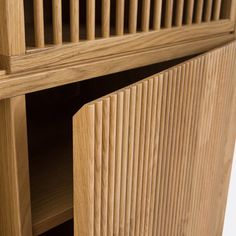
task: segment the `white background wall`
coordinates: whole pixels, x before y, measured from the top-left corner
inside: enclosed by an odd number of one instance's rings
[[[223,236],[236,236],[236,147],[235,145],[234,156],[233,165],[232,167],[230,183],[229,192],[227,203],[227,205],[225,219],[223,234]]]

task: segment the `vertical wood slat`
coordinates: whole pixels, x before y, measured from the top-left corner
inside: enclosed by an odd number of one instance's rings
[[[124,94],[123,92],[117,94],[117,117],[116,136],[116,150],[115,157],[116,155],[115,166],[115,189],[114,210],[114,214],[113,229],[114,235],[119,235],[119,231],[120,207],[120,202],[121,182],[121,173],[122,153],[122,142],[123,122],[123,110]]]
[[[147,181],[148,173],[149,151],[150,142],[151,124],[152,107],[153,91],[153,79],[152,79],[148,81],[148,90],[147,95],[148,93],[146,113],[145,131],[145,135],[144,152],[143,164],[142,183],[142,188],[141,207],[141,213],[140,224],[139,229],[140,235],[146,235],[145,228],[145,213],[146,205]]]
[[[196,10],[195,17],[194,21],[197,23],[200,23],[202,21],[203,17],[203,10],[204,0],[198,0],[196,4]]]
[[[147,106],[147,99],[148,85],[148,81],[144,81],[142,85],[142,94],[141,115],[140,134],[139,150],[139,154],[138,161],[139,161],[138,166],[137,186],[136,199],[136,204],[135,223],[135,231],[134,235],[139,235],[140,226],[141,214],[141,206],[142,186],[142,180],[144,155],[145,143],[146,116]]]
[[[43,4],[43,0],[34,0],[34,20],[35,38],[35,46],[39,48],[43,48],[45,46],[44,31],[44,15]]]
[[[136,199],[138,184],[138,180],[139,160],[139,154],[140,138],[141,122],[141,118],[142,110],[141,112],[142,106],[142,83],[141,83],[137,85],[136,101],[135,118],[135,130],[134,147],[133,166],[132,186],[131,207],[130,226],[130,232],[131,236],[135,236],[135,225],[136,207]]]
[[[110,0],[102,0],[102,37],[104,37],[105,38],[110,36]]]
[[[122,153],[121,172],[121,183],[120,202],[120,216],[119,231],[119,235],[124,235],[125,225],[125,219],[126,199],[126,188],[127,180],[126,182],[127,172],[127,163],[128,151],[129,131],[129,123],[130,95],[130,90],[128,90],[130,89],[124,90],[124,105],[123,110],[124,108],[123,115],[123,125],[122,144]]]
[[[184,0],[178,0],[176,6],[175,22],[175,25],[178,26],[182,26],[183,20],[183,16],[184,4]]]
[[[159,30],[161,27],[161,16],[162,4],[162,0],[154,0],[154,5],[153,20],[153,26],[154,30]]]
[[[108,171],[109,163],[109,130],[110,126],[109,122],[110,112],[110,101],[109,97],[102,101],[102,174],[101,195],[101,235],[107,236],[107,229],[108,215],[107,217],[108,209],[108,185],[109,169]]]
[[[149,30],[150,18],[150,0],[143,0],[142,3],[142,15],[141,24],[141,28],[143,32],[147,32]]]
[[[25,95],[16,97],[0,101],[0,179],[0,187],[1,185],[0,198],[1,205],[0,210],[0,235],[17,235],[21,236],[26,235],[32,236],[31,203],[30,199],[28,155],[27,134],[26,114]]]
[[[126,192],[125,219],[125,226],[124,235],[129,235],[130,231],[130,225],[131,209],[132,183],[133,167],[133,163],[135,139],[135,124],[136,104],[136,87],[132,87],[130,90],[130,108],[129,127],[128,146],[128,153],[127,160],[128,158],[127,169],[127,188]]]
[[[70,38],[71,42],[75,43],[79,42],[79,0],[70,0]]]
[[[94,40],[95,38],[95,0],[87,0],[86,3],[86,28],[87,36],[87,40]]]
[[[164,25],[166,28],[170,28],[172,25],[173,9],[173,0],[166,0],[165,12],[165,16]]]
[[[209,22],[211,19],[212,12],[212,8],[213,0],[206,0],[205,7],[204,17],[204,21]]]
[[[95,236],[99,236],[101,231],[101,203],[101,199],[102,175],[102,103],[100,100],[95,106],[95,121],[96,125],[95,132],[95,151],[94,156],[95,154],[94,179],[96,180],[94,183],[95,198],[94,201],[95,206],[94,207],[94,218],[95,216],[94,223],[94,234]]]
[[[114,217],[114,209],[115,189],[115,170],[116,164],[115,166],[116,157],[115,152],[116,154],[116,132],[117,112],[117,95],[113,95],[110,99],[110,122],[109,149],[109,176],[108,197],[108,230],[107,235],[113,235]]]
[[[129,13],[129,33],[136,33],[137,27],[137,23],[138,7],[138,0],[130,0]]]
[[[186,24],[191,24],[193,19],[194,2],[194,0],[189,0],[187,1],[186,14]]]
[[[24,1],[22,0],[1,0],[0,15],[0,55],[10,56],[21,55],[25,54],[26,49],[25,44],[25,33],[24,10]]]
[[[94,222],[97,222],[94,219],[94,201],[94,181],[95,183],[94,174],[94,170],[95,162],[94,158],[95,152],[94,147],[95,149],[95,106],[91,105],[82,109],[78,115],[83,117],[78,119],[76,114],[73,119],[73,146],[77,147],[78,142],[83,145],[78,148],[73,148],[73,156],[77,158],[74,159],[73,171],[74,189],[74,202],[77,202],[74,205],[74,221],[79,223],[79,228],[77,224],[74,225],[74,235],[83,235],[94,236]]]
[[[124,33],[124,14],[125,0],[116,0],[116,35],[123,35]]]
[[[56,45],[61,45],[62,43],[62,0],[52,0],[52,4],[53,18],[53,43]]]
[[[75,227],[78,231],[85,223],[89,229],[94,224],[96,235],[100,235],[99,227],[104,227],[101,235],[187,235],[198,236],[199,232],[204,236],[220,234],[222,228],[227,186],[218,185],[222,181],[226,184],[225,176],[229,171],[228,165],[222,163],[224,153],[229,151],[225,150],[225,142],[229,139],[228,132],[224,132],[228,124],[229,114],[233,106],[232,100],[235,89],[234,77],[235,73],[235,60],[236,42],[213,51],[146,79],[86,105],[74,117],[74,132],[78,132],[74,140],[75,156],[74,154],[75,176],[79,181],[75,185],[74,191],[78,191],[74,204],[76,211],[80,210],[80,216],[90,217],[88,222],[82,222],[75,218]],[[88,165],[88,158],[98,158],[94,163],[101,163],[101,152],[106,161],[94,169],[81,172],[82,165]],[[89,194],[92,200],[95,196],[94,205],[88,207]],[[97,194],[96,186],[100,186],[99,193],[105,194],[105,198]],[[91,183],[81,191],[78,186],[86,186],[91,179]],[[85,150],[80,151],[81,147],[88,149],[89,157]],[[230,139],[235,138],[236,133],[230,135]],[[87,197],[83,200],[86,189],[88,193]],[[99,210],[104,221],[100,220]],[[95,183],[95,192],[91,189]],[[106,177],[101,182],[101,175]],[[95,106],[95,122],[93,110]],[[91,140],[88,142],[88,132]],[[227,157],[229,162],[233,157]],[[91,235],[92,230],[85,235]],[[89,143],[86,148],[85,140]],[[85,205],[81,204],[85,199]]]
[[[213,14],[213,20],[219,20],[220,16],[221,4],[221,0],[216,0],[214,1]]]

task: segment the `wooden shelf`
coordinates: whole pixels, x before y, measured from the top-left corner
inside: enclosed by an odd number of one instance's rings
[[[30,162],[31,182],[31,191],[32,211],[33,231],[34,235],[40,234],[72,218],[73,218],[72,183],[73,185],[72,174],[72,160],[70,155],[70,151],[67,147],[59,148],[60,149],[55,148],[51,151],[48,151],[44,153],[39,153],[38,156],[31,157],[32,161]]]

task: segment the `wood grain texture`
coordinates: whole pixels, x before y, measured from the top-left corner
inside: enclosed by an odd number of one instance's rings
[[[1,21],[0,28],[0,55],[20,55],[25,54],[25,38],[24,15],[24,7],[23,0],[1,0],[0,3],[1,6],[0,11],[0,23]]]
[[[26,235],[32,235],[31,212],[31,208],[29,186],[28,152],[27,141],[26,119],[25,100],[24,96],[17,97],[0,101],[0,179],[0,186],[1,184],[0,199],[1,204],[0,211],[0,234],[6,236],[17,235],[21,236]]]
[[[96,13],[95,8],[95,0],[87,0],[86,5],[86,28],[87,40],[94,40],[95,38],[95,11]]]
[[[171,46],[172,44],[193,42],[199,39],[207,38],[228,33],[234,30],[234,23],[227,20],[219,21],[201,24],[183,26],[182,28],[178,27],[156,31],[139,33],[128,35],[124,37],[123,36],[110,38],[106,38],[98,40],[93,40],[81,43],[82,44],[64,45],[64,46],[26,54],[25,56],[17,57],[10,57],[10,72],[15,73],[21,71],[54,67],[59,65],[68,66],[71,64],[82,63],[87,63],[97,61],[101,57],[116,57],[119,55],[134,53],[146,50],[150,48],[158,47]]]
[[[52,0],[53,22],[53,43],[56,45],[61,45],[62,43],[62,10],[62,0]]]
[[[42,151],[30,156],[30,183],[31,199],[32,219],[33,235],[39,235],[73,218],[73,203],[72,196],[73,191],[72,187],[73,179],[71,171],[72,169],[72,161],[70,157],[70,147],[57,148],[47,147],[46,151]],[[39,135],[36,132],[35,135]],[[55,165],[55,159],[57,163]]]
[[[110,0],[102,0],[102,37],[104,37],[105,38],[110,36],[110,3],[111,5]]]
[[[74,178],[84,180],[73,185],[76,197],[74,201],[75,209],[75,214],[87,214],[93,210],[88,211],[87,204],[83,204],[80,200],[92,198],[91,207],[96,208],[97,196],[90,191],[90,185],[81,192],[81,186],[85,182],[92,184],[96,184],[95,172],[92,168],[83,175],[82,171],[88,161],[95,162],[94,149],[95,142],[102,143],[101,150],[102,160],[107,160],[107,154],[109,135],[114,135],[109,128],[110,122],[111,100],[113,96],[118,96],[117,105],[113,102],[119,116],[115,125],[120,134],[112,137],[120,143],[116,147],[116,154],[112,157],[118,160],[115,164],[115,188],[117,195],[117,205],[115,202],[115,211],[106,211],[105,219],[114,218],[113,235],[199,235],[221,235],[226,201],[233,146],[236,134],[235,121],[235,103],[236,74],[235,65],[236,41],[228,45],[188,61],[87,104],[74,116],[74,164],[79,172],[74,172]],[[103,219],[103,210],[107,209],[110,195],[107,189],[110,180],[107,175],[110,166],[104,163],[100,170],[104,180],[100,184],[101,194],[106,193],[106,199],[101,198],[100,213]],[[87,215],[87,225],[82,225],[86,229],[90,228],[88,222],[96,221],[95,214]],[[96,106],[103,114],[101,119],[95,119],[93,111]],[[81,225],[78,217],[75,221],[75,230],[80,229]],[[94,136],[98,132],[97,127],[103,134],[99,139]],[[133,189],[130,182],[137,182]],[[129,200],[135,198],[135,206]],[[105,222],[100,221],[102,228]],[[75,137],[82,135],[83,139]],[[79,130],[79,124],[83,124]],[[90,121],[91,127],[86,120]],[[106,234],[101,231],[100,235]],[[84,141],[86,136],[86,146]],[[114,214],[119,211],[119,215]]]
[[[35,46],[39,48],[41,48],[45,47],[44,30],[44,18],[43,1],[41,0],[34,0],[34,20],[35,38]]]
[[[70,38],[71,42],[76,43],[79,41],[79,21],[79,0],[70,0]]]
[[[162,4],[162,0],[154,0],[154,6],[153,21],[153,26],[154,30],[160,30],[161,26],[161,18]]]
[[[138,7],[138,0],[130,0],[129,11],[129,33],[136,33],[137,27],[137,23]]]
[[[27,93],[41,90],[80,81],[99,76],[139,67],[169,60],[205,52],[226,43],[228,43],[234,39],[234,35],[228,33],[227,35],[200,40],[195,42],[185,43],[178,45],[174,45],[166,47],[146,50],[145,51],[112,58],[106,58],[92,63],[77,65],[73,65],[64,68],[56,67],[52,70],[39,70],[29,74],[28,73],[16,74],[6,76],[0,80],[0,98],[6,98]]]

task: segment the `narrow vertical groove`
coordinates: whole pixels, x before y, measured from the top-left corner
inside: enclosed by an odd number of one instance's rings
[[[193,92],[193,98],[192,107],[190,112],[191,118],[190,143],[189,145],[188,156],[187,174],[186,181],[186,197],[184,201],[186,204],[185,219],[186,221],[190,218],[192,213],[191,210],[191,197],[193,181],[193,168],[195,165],[195,149],[196,133],[196,129],[198,122],[198,106],[197,102],[200,100],[199,97],[199,81],[197,77],[199,74],[199,60],[194,60],[193,65],[193,79],[192,77],[193,82],[192,86]],[[189,234],[189,224],[187,224],[184,228],[184,232],[185,234]]]
[[[155,194],[157,179],[157,171],[158,165],[157,167],[158,157],[159,144],[160,134],[160,126],[162,103],[163,79],[160,75],[160,77],[155,78],[158,83],[158,91],[157,106],[156,117],[155,136],[154,149],[153,153],[154,157],[153,162],[152,181],[151,192],[150,213],[149,222],[149,235],[154,235],[154,228],[156,224],[156,222],[154,222],[155,212],[155,200],[156,194]]]
[[[154,0],[154,5],[153,20],[153,26],[154,30],[160,30],[161,26],[161,16],[162,4],[162,0]]]
[[[110,121],[109,148],[109,167],[108,196],[108,231],[107,235],[109,236],[113,235],[113,231],[114,209],[114,201],[115,195],[114,197],[115,189],[115,166],[116,156],[115,158],[116,150],[116,132],[117,112],[117,95],[112,95],[110,99]]]
[[[166,0],[165,16],[164,25],[166,28],[170,28],[172,25],[173,8],[173,0]]]
[[[186,14],[186,24],[192,24],[193,18],[194,1],[195,0],[189,0],[187,1]]]
[[[154,229],[153,230],[153,235],[159,235],[160,233],[160,220],[161,214],[160,216],[161,193],[160,188],[162,172],[162,164],[163,158],[162,160],[163,152],[163,144],[165,128],[165,122],[166,116],[165,118],[166,113],[165,113],[167,97],[167,81],[163,74],[162,75],[161,73],[160,78],[163,82],[162,91],[162,102],[161,109],[160,126],[159,141],[158,146],[159,148],[157,154],[157,173],[156,180],[155,201],[155,205],[154,210],[155,208],[153,224]]]
[[[183,16],[184,4],[184,0],[178,0],[176,5],[175,20],[175,25],[178,26],[182,26],[183,22]]]
[[[149,235],[149,223],[151,212],[154,209],[151,209],[151,198],[152,178],[153,174],[154,158],[155,135],[156,127],[156,114],[157,110],[158,88],[158,82],[157,78],[153,78],[153,85],[152,104],[151,116],[150,131],[150,141],[149,148],[147,151],[148,158],[147,173],[147,186],[145,192],[146,190],[146,203],[145,207],[144,230],[145,235]]]
[[[166,174],[168,167],[168,159],[167,155],[168,147],[168,137],[170,134],[170,119],[171,107],[171,103],[172,85],[171,72],[169,71],[164,74],[164,84],[166,81],[166,88],[167,86],[166,94],[167,92],[166,99],[165,115],[164,126],[163,147],[163,151],[162,156],[163,158],[161,168],[162,168],[161,173],[160,190],[159,211],[158,225],[159,225],[158,235],[165,235],[164,227],[165,207],[165,184],[167,176]]]
[[[79,42],[79,0],[70,0],[70,38],[71,42],[75,43]]]
[[[120,236],[124,235],[125,222],[125,218],[126,200],[125,202],[126,196],[126,187],[127,181],[126,183],[127,171],[127,163],[128,151],[129,125],[130,105],[130,89],[126,89],[124,92],[124,104],[123,121],[123,125],[122,144],[122,153],[121,172],[121,184],[120,203],[120,217],[119,230],[119,234]]]
[[[44,29],[44,15],[43,4],[43,0],[34,0],[34,20],[35,38],[35,46],[39,48],[41,48],[45,47]]]
[[[206,0],[205,10],[204,15],[204,21],[209,22],[211,20],[212,10],[212,6],[213,0]]]
[[[94,175],[94,182],[95,184],[94,189],[95,193],[94,206],[95,204],[94,213],[94,232],[95,236],[100,236],[101,228],[101,198],[102,178],[102,100],[95,105],[95,163],[94,168],[95,166]]]
[[[150,128],[151,122],[152,107],[153,91],[153,79],[149,79],[148,82],[148,93],[146,115],[147,115],[145,127],[145,135],[144,154],[143,165],[142,184],[142,188],[141,207],[141,212],[140,217],[141,215],[140,222],[140,230],[139,228],[140,235],[146,235],[147,232],[144,231],[145,217],[146,202],[147,184],[148,167],[149,157],[150,138],[151,126]]]
[[[176,119],[176,131],[174,147],[175,149],[175,167],[173,173],[174,178],[173,183],[172,196],[174,196],[173,203],[173,207],[172,224],[173,226],[171,230],[171,234],[177,234],[176,231],[177,218],[177,214],[178,210],[177,211],[178,195],[178,185],[181,161],[179,155],[180,135],[182,122],[183,110],[183,104],[184,84],[184,71],[182,66],[179,66],[177,69],[178,92],[179,94],[177,101],[178,105],[178,113]]]
[[[130,102],[130,108],[129,125],[129,129],[128,148],[128,153],[127,162],[128,160],[127,167],[127,175],[126,200],[126,204],[125,211],[126,209],[125,216],[125,231],[124,235],[129,235],[130,233],[130,223],[131,205],[132,187],[133,167],[134,149],[134,145],[135,123],[136,103],[136,86],[131,87]]]
[[[221,3],[222,0],[216,0],[214,1],[213,14],[213,20],[219,20],[220,18]]]
[[[136,108],[135,111],[135,128],[134,147],[133,166],[132,188],[131,205],[130,227],[130,234],[131,236],[135,236],[135,223],[136,203],[137,187],[139,183],[138,184],[138,179],[139,159],[139,152],[140,140],[141,120],[142,100],[142,83],[141,83],[137,85]]]
[[[187,125],[186,123],[187,129],[185,142],[185,150],[184,154],[185,158],[185,162],[183,174],[183,181],[182,179],[183,184],[182,207],[182,218],[183,224],[181,233],[184,234],[186,233],[187,223],[186,225],[187,219],[188,221],[187,215],[189,211],[189,204],[188,200],[189,190],[187,186],[188,186],[189,176],[189,171],[192,158],[193,158],[190,152],[191,150],[192,137],[193,119],[192,120],[193,113],[193,109],[195,90],[195,82],[196,80],[194,71],[195,69],[195,62],[194,60],[190,62],[189,73],[189,79],[188,77],[189,83],[189,89],[188,87],[189,92],[188,97],[189,103],[187,109]]]
[[[138,0],[130,0],[129,5],[130,3],[129,10],[129,33],[136,33],[137,29],[137,23],[138,7]]]
[[[150,17],[150,0],[142,0],[142,12],[141,27],[142,31],[145,32],[149,31]]]
[[[194,21],[197,23],[201,23],[203,18],[203,10],[204,0],[198,0],[196,4],[196,12]]]
[[[176,149],[177,151],[176,141],[177,143],[178,126],[179,118],[181,109],[179,109],[181,105],[180,102],[180,83],[181,81],[179,77],[178,68],[174,68],[173,75],[174,85],[175,95],[174,104],[173,125],[172,132],[173,138],[170,153],[172,161],[171,162],[170,171],[170,175],[168,185],[168,192],[167,207],[169,214],[168,219],[169,217],[169,222],[168,224],[172,226],[167,228],[167,235],[173,235],[176,233],[172,232],[173,227],[174,213],[174,205],[176,201],[175,198],[175,192],[174,194],[175,186],[175,182],[177,162]]]
[[[136,204],[136,211],[135,220],[136,218],[135,227],[135,231],[134,235],[139,235],[140,219],[141,209],[141,205],[142,185],[142,179],[143,167],[144,151],[145,135],[146,115],[147,97],[148,85],[147,81],[144,81],[142,85],[142,102],[141,109],[142,107],[141,114],[140,136],[139,151],[139,155],[138,174],[137,185]]]
[[[197,157],[197,146],[198,130],[200,122],[200,113],[201,101],[202,100],[198,99],[202,97],[203,77],[203,61],[205,60],[199,60],[198,58],[198,67],[197,65],[196,75],[198,75],[198,78],[197,83],[198,83],[197,87],[196,104],[196,108],[194,116],[194,124],[195,122],[194,130],[194,134],[193,153],[194,158],[193,163],[190,172],[192,172],[192,184],[190,192],[191,193],[190,198],[191,201],[190,214],[191,219],[189,223],[187,234],[194,235],[193,231],[194,229],[195,222],[194,221],[196,212],[198,207],[199,207],[198,203],[195,199],[195,194],[197,190],[196,187],[196,176],[198,175],[199,165],[199,159],[195,158]]]
[[[52,1],[53,15],[53,43],[56,45],[61,45],[62,43],[62,0],[54,0]]]
[[[177,233],[181,235],[182,233],[183,235],[184,221],[184,217],[185,204],[184,200],[186,192],[185,193],[184,185],[185,187],[186,168],[188,159],[187,155],[187,151],[189,144],[189,138],[188,140],[190,126],[189,117],[189,113],[191,98],[191,94],[192,70],[192,62],[188,62],[186,66],[186,72],[185,77],[186,81],[185,88],[186,91],[184,97],[185,104],[184,119],[183,118],[184,125],[182,133],[181,155],[182,156],[180,173],[180,177],[179,190],[180,190],[178,198],[179,198],[179,203],[178,208],[180,209],[178,213],[178,221],[181,227],[177,230]]]
[[[176,106],[177,106],[176,101],[178,101],[177,97],[176,84],[176,78],[177,72],[174,68],[173,70],[169,71],[169,81],[172,85],[171,91],[170,112],[169,117],[170,115],[169,124],[169,130],[167,150],[167,156],[166,154],[167,163],[166,180],[164,185],[165,187],[165,193],[164,197],[165,201],[164,207],[165,209],[163,217],[164,223],[164,229],[165,235],[168,235],[168,231],[170,227],[171,217],[170,213],[171,209],[170,210],[171,201],[169,198],[171,197],[170,192],[170,191],[173,187],[172,183],[173,183],[172,175],[173,173],[173,169],[174,153],[172,153],[172,150],[174,146],[174,140],[176,127],[173,125],[175,125],[174,118],[175,118]]]
[[[124,8],[125,4],[124,1],[126,0],[116,0],[116,35],[123,35],[124,33]]]
[[[182,162],[183,156],[182,152],[183,140],[183,132],[185,123],[186,103],[186,92],[187,88],[186,83],[187,83],[186,78],[186,68],[187,64],[182,65],[184,66],[179,67],[179,70],[180,74],[179,74],[181,81],[181,89],[180,87],[181,95],[180,100],[181,108],[180,106],[181,111],[179,120],[178,129],[178,140],[176,153],[178,162],[177,163],[176,169],[176,173],[178,173],[175,179],[175,183],[176,187],[175,192],[175,196],[179,196],[176,198],[175,207],[175,213],[174,217],[175,221],[173,225],[174,229],[173,230],[176,235],[180,226],[177,226],[180,224],[179,215],[179,211],[178,211],[180,203],[180,197],[179,197],[181,193],[180,187],[181,179],[180,175],[182,170]]]
[[[95,0],[87,0],[86,3],[86,28],[87,40],[94,40],[95,38]]]
[[[123,111],[124,93],[122,92],[117,94],[117,111],[116,132],[116,149],[115,156],[116,154],[115,165],[115,190],[114,197],[115,195],[114,204],[114,226],[113,234],[117,236],[118,234],[119,236],[119,227],[120,219],[119,221],[120,215],[120,202],[121,182],[121,172],[122,152],[122,143],[123,123]]]
[[[101,235],[107,236],[107,225],[108,219],[107,215],[108,211],[108,180],[109,174],[108,170],[109,166],[109,130],[110,126],[109,122],[110,112],[110,98],[108,97],[103,100],[102,115],[102,166],[102,193],[101,198],[102,202],[101,213]]]
[[[102,0],[102,37],[106,38],[110,36],[110,0]]]

